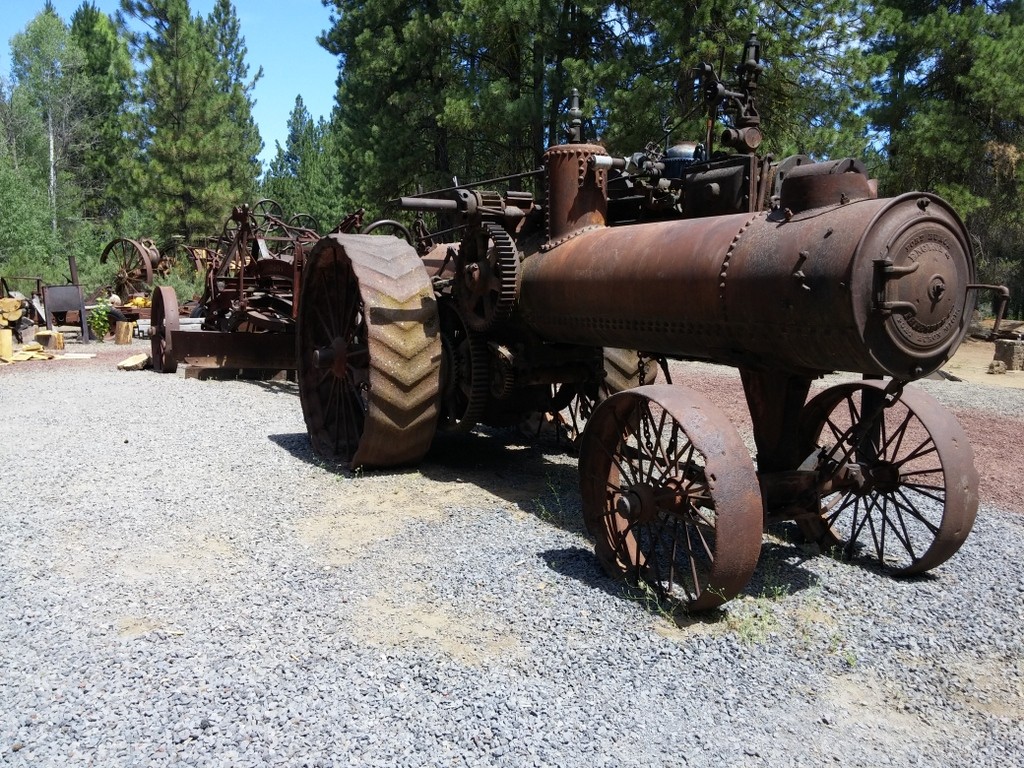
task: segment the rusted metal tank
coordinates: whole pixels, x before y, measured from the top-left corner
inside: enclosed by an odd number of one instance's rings
[[[891,199],[874,199],[866,177],[849,164],[825,164],[821,168],[834,171],[787,178],[782,187],[783,205],[776,210],[618,227],[601,226],[601,215],[556,221],[542,255],[523,259],[519,306],[524,322],[547,340],[587,345],[637,348],[653,353],[709,360],[738,366],[783,368],[815,374],[839,369],[913,380],[940,368],[963,338],[973,307],[974,265],[967,233],[956,213],[934,195],[914,193]],[[591,146],[575,149],[581,180],[550,172],[552,222],[560,211],[584,211],[603,185]],[[567,148],[549,150],[552,164],[561,168]],[[799,205],[787,199],[790,185],[800,184]],[[844,191],[832,195],[815,193],[815,187],[834,192],[841,177]]]

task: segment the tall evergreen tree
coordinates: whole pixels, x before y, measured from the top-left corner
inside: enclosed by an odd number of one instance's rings
[[[179,234],[190,240],[218,231],[232,205],[246,201],[252,182],[242,189],[232,153],[228,151],[239,135],[231,121],[231,99],[218,85],[217,79],[224,71],[209,44],[211,37],[201,19],[192,17],[187,0],[122,0],[122,10],[139,20],[148,30],[134,38],[138,55],[145,69],[142,81],[141,146],[144,158],[136,179],[144,202],[156,218],[160,242]]]
[[[293,214],[303,213],[313,215],[324,232],[329,231],[347,212],[340,207],[341,190],[340,167],[334,160],[336,154],[329,123],[322,118],[315,122],[304,105],[302,97],[298,95],[288,121],[288,133],[283,147],[278,143],[263,184],[263,195],[279,202],[286,213]]]
[[[238,192],[241,202],[250,200],[255,190],[256,179],[262,174],[261,162],[258,157],[263,148],[263,142],[252,115],[253,101],[252,92],[264,72],[261,66],[249,80],[249,67],[246,63],[247,48],[233,4],[228,0],[217,0],[205,24],[216,62],[214,81],[216,89],[226,100],[226,144],[222,149],[230,158],[228,169],[230,187]]]
[[[883,83],[881,97],[869,113],[887,139],[888,172],[882,179],[883,192],[903,191],[908,187],[937,192],[952,202],[966,219],[980,246],[982,277],[986,282],[1012,282],[1015,314],[1024,313],[1024,267],[1020,255],[1024,249],[1024,189],[1020,181],[1024,151],[1024,83],[1019,76],[1024,69],[1024,4],[1019,0],[992,1],[970,0],[942,4],[934,0],[887,0],[887,7],[899,16],[891,34],[878,40],[878,47],[892,57],[892,66]]]
[[[119,30],[111,17],[103,13],[91,2],[83,2],[72,18],[70,34],[84,54],[85,105],[87,110],[88,133],[75,147],[76,165],[80,167],[79,182],[85,195],[85,215],[90,218],[109,217],[131,202],[128,173],[136,154],[131,139],[133,113],[133,85],[134,71],[126,36]]]
[[[703,60],[719,66],[724,53],[730,68],[751,32],[759,32],[767,57],[760,104],[768,126],[769,149],[779,152],[865,152],[867,122],[855,107],[866,97],[886,58],[865,52],[862,41],[876,34],[881,20],[861,0],[833,0],[792,6],[746,0],[686,0],[682,5],[650,0],[622,5],[608,2],[551,4],[545,0],[509,0],[500,4],[478,0],[334,0],[335,22],[320,42],[339,57],[338,136],[352,179],[346,190],[356,200],[378,203],[420,182],[430,186],[448,184],[452,176],[479,177],[536,167],[546,146],[559,141],[570,90],[577,87],[584,95],[590,138],[600,137],[613,151],[629,153],[662,136],[662,124],[678,117],[677,96],[693,89],[689,70]],[[702,119],[694,114],[678,138],[699,138],[705,129]]]

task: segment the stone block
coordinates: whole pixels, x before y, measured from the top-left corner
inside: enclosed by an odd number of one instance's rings
[[[995,341],[995,346],[994,361],[998,361],[1004,363],[1008,371],[1015,371],[1024,370],[1024,341],[1012,340],[1004,340],[1000,339]]]

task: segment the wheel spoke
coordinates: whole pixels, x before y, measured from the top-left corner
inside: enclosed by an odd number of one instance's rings
[[[923,525],[933,534],[937,535],[940,531],[940,527],[926,517],[919,511],[917,506],[906,495],[901,489],[898,494],[902,502],[901,509]]]
[[[902,459],[898,464],[899,467],[909,462],[918,460],[924,457],[933,454],[938,449],[930,437],[924,440],[912,453]]]
[[[655,386],[613,395],[593,412],[582,442],[581,457],[585,518],[588,529],[597,539],[597,551],[607,569],[643,580],[654,592],[693,610],[712,607],[734,595],[748,580],[760,546],[762,513],[758,488],[749,453],[727,420],[702,396],[675,388]],[[702,446],[714,445],[714,453],[709,458]],[[727,502],[723,510],[718,503],[719,492]],[[713,492],[706,477],[717,477]],[[687,418],[699,412],[701,419]]]
[[[891,502],[892,509],[896,520],[900,524],[897,526],[892,523],[892,517],[888,516],[890,528],[897,539],[903,546],[905,551],[910,557],[912,561],[916,561],[918,557],[915,551],[914,543],[904,515],[904,510],[895,497],[886,497],[886,503]]]
[[[956,551],[973,522],[977,501],[977,478],[967,437],[957,422],[932,399],[919,390],[905,389],[897,400],[889,400],[886,386],[872,381],[840,385],[817,395],[805,408],[800,423],[803,456],[818,452],[819,480],[823,491],[817,516],[800,517],[797,522],[806,535],[826,548],[837,545],[850,555],[863,545],[862,553],[876,558],[884,567],[900,574],[918,573],[938,565]]]

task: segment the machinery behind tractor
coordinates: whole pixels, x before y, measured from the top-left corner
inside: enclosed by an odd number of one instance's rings
[[[574,401],[594,405],[579,445],[582,510],[602,565],[696,611],[716,606],[740,592],[756,567],[764,523],[793,520],[810,540],[878,561],[895,574],[917,574],[939,565],[957,550],[972,527],[978,503],[978,476],[964,431],[933,398],[906,384],[936,371],[953,354],[968,329],[978,290],[969,234],[951,206],[932,194],[912,192],[881,200],[860,162],[760,157],[761,131],[755,96],[761,69],[758,43],[752,35],[737,70],[738,84],[729,89],[708,65],[697,73],[710,118],[726,117],[722,151],[713,151],[713,137],[619,158],[582,139],[577,109],[570,141],[547,150],[542,171],[508,178],[511,184],[539,174],[545,192],[493,191],[467,186],[401,199],[402,208],[457,222],[458,240],[441,242],[337,233],[320,240],[307,255],[298,320],[298,380],[304,417],[316,453],[358,466],[386,467],[420,461],[438,433],[517,423],[530,413],[559,411]],[[757,462],[722,412],[701,394],[668,384],[651,384],[657,363],[669,359],[709,360],[739,368],[752,419]],[[812,381],[833,370],[866,376],[808,398]]]

